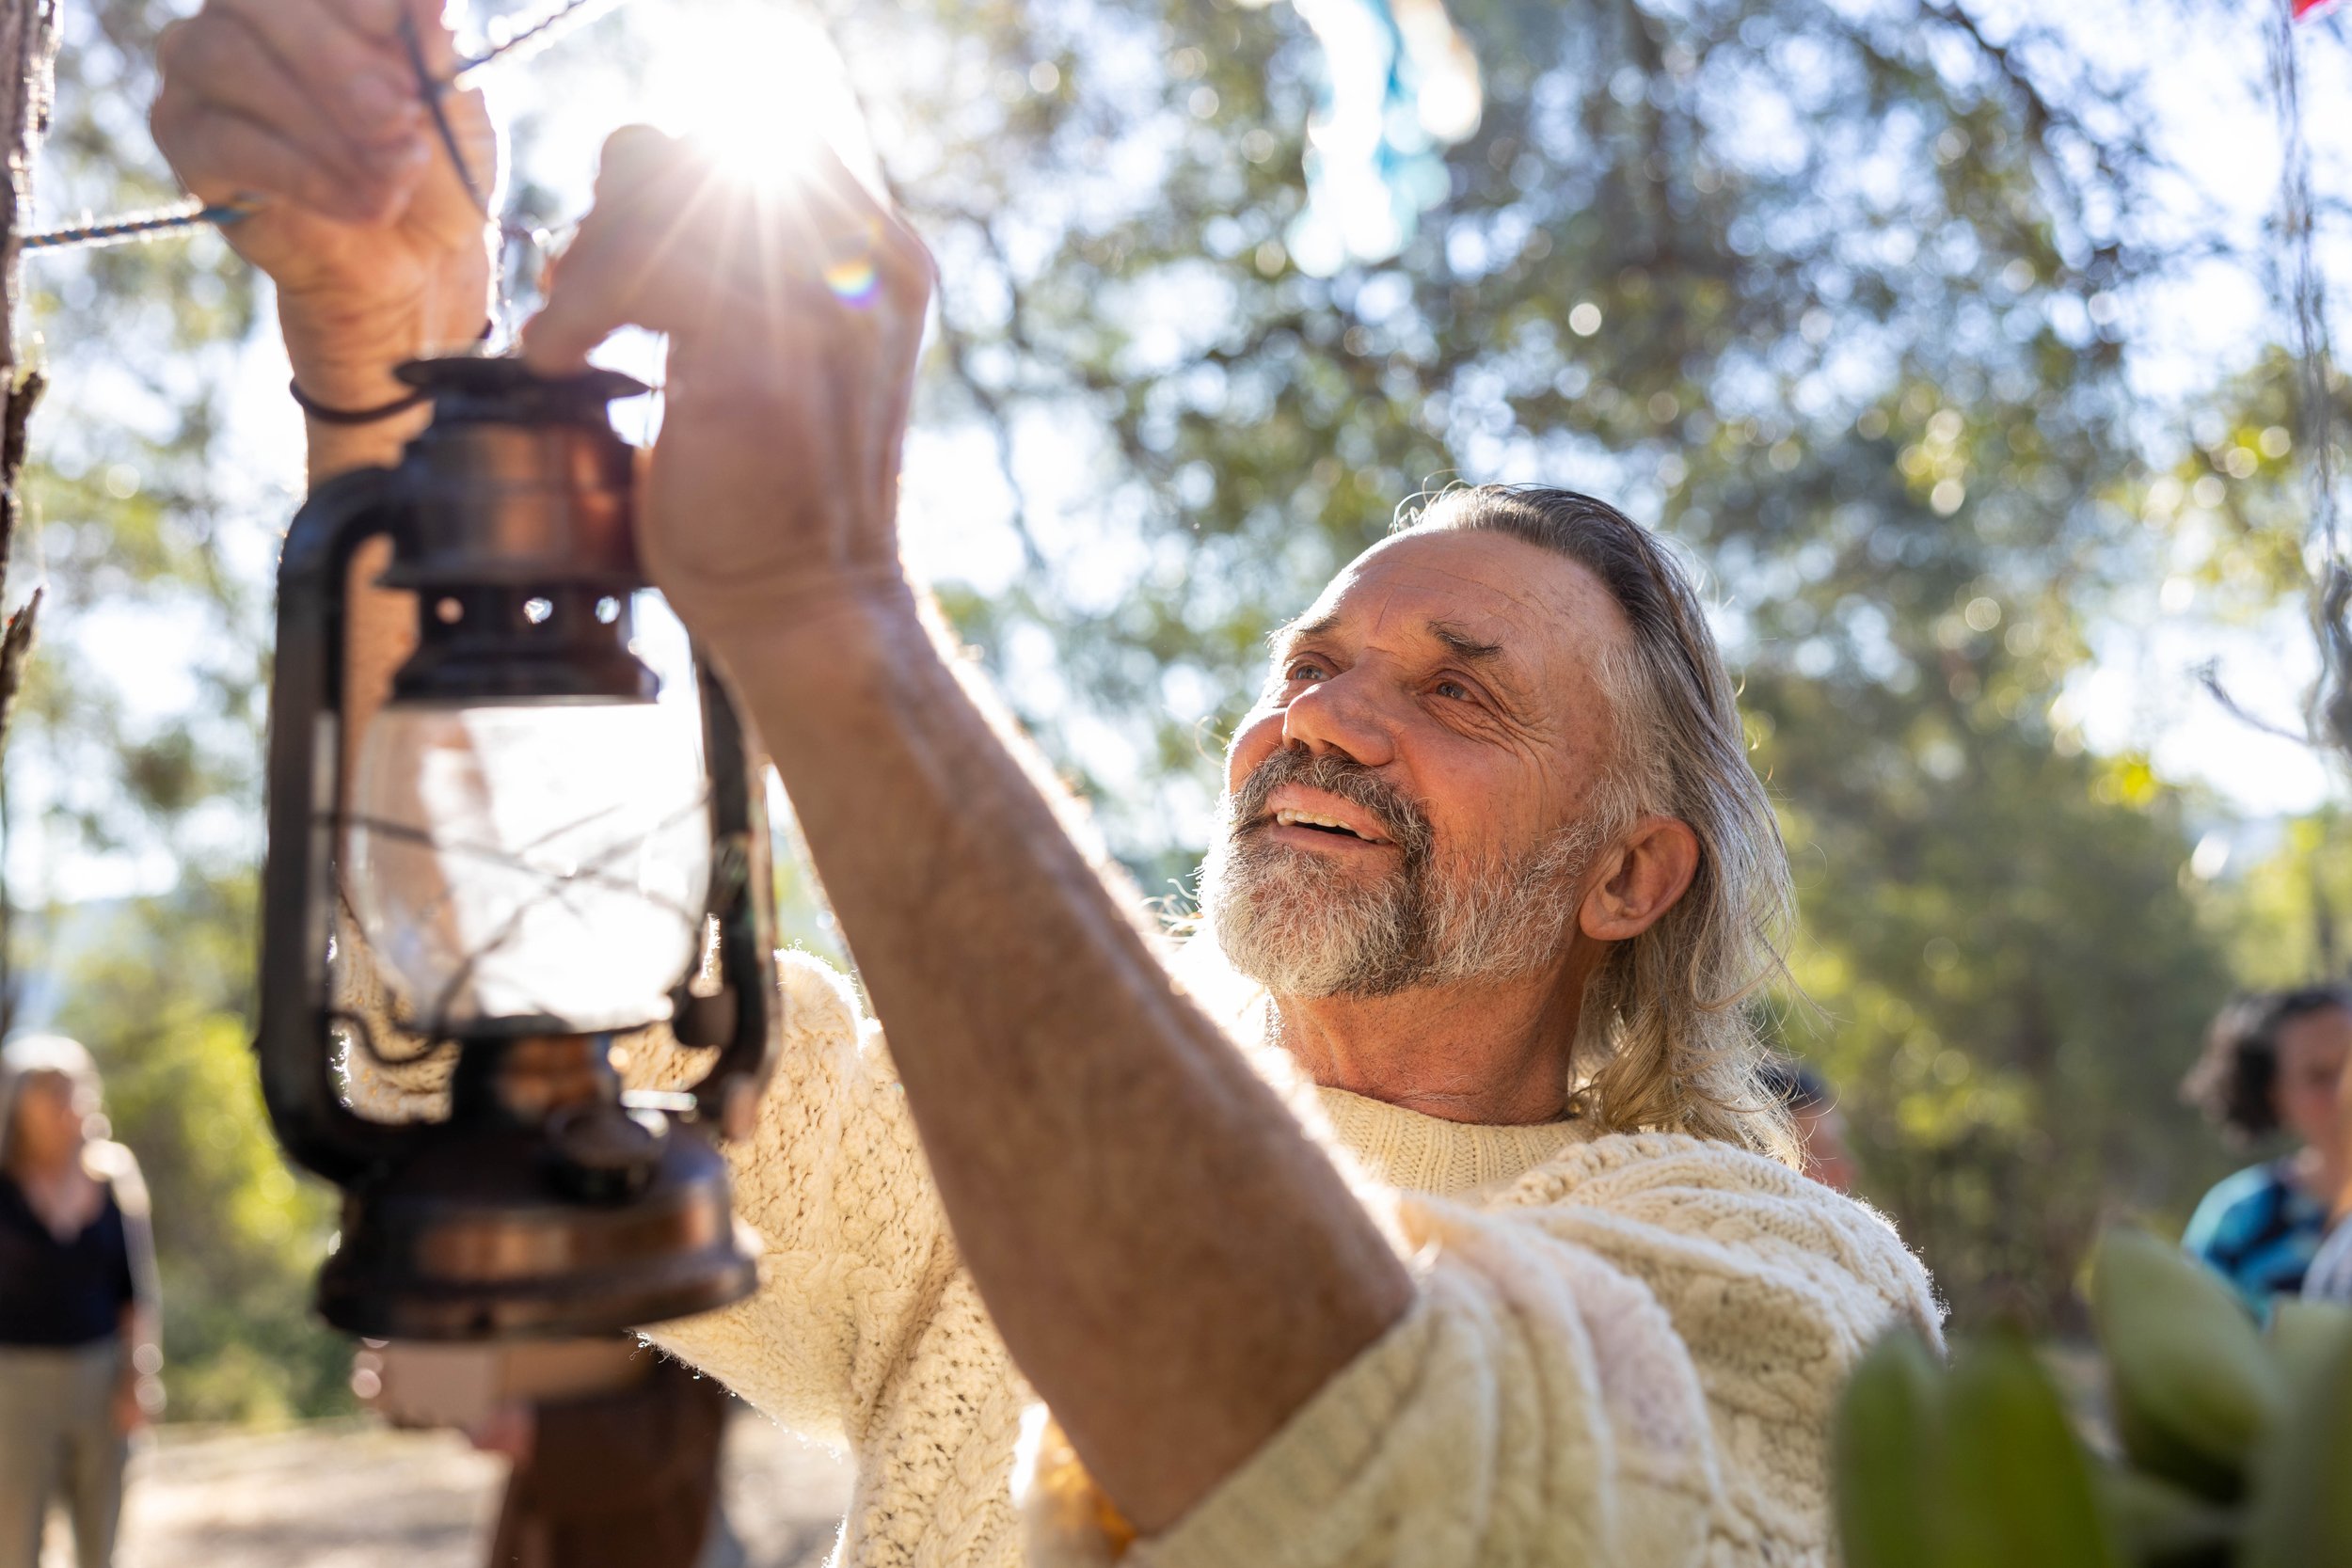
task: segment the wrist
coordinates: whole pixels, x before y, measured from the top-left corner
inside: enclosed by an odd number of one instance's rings
[[[450,351],[477,342],[490,312],[490,274],[486,256],[453,265],[432,283],[393,298],[353,298],[346,290],[314,294],[280,293],[279,320],[293,375],[309,395],[323,404],[349,408],[375,406],[405,390],[392,373],[399,364],[422,356]]]
[[[866,689],[887,673],[913,671],[940,654],[931,613],[897,565],[833,572],[762,594],[755,613],[721,618],[696,606],[679,611],[736,689],[763,711],[793,712],[830,694]]]
[[[440,283],[401,299],[373,301],[280,294],[279,316],[294,382],[311,402],[328,408],[361,411],[392,404],[412,390],[393,375],[397,366],[410,359],[478,341],[487,317],[489,293],[486,257],[481,268],[453,268]],[[385,419],[354,425],[305,415],[309,480],[313,486],[352,468],[390,464],[431,417],[421,404]]]

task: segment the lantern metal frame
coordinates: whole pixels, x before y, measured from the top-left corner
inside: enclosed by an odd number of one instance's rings
[[[383,1338],[453,1338],[607,1332],[719,1307],[755,1289],[755,1243],[732,1214],[725,1168],[710,1134],[746,1135],[780,1048],[782,999],[773,970],[772,889],[761,762],[722,678],[696,647],[713,860],[705,924],[718,938],[715,989],[691,966],[673,993],[672,1033],[682,1045],[718,1048],[704,1074],[681,1092],[628,1093],[610,1066],[610,1035],[534,1036],[532,1020],[458,1036],[448,1118],[389,1124],[357,1114],[338,1092],[338,1050],[377,1052],[373,1021],[347,1016],[335,1006],[331,958],[349,818],[343,706],[348,585],[361,547],[389,537],[394,562],[382,583],[419,592],[421,615],[440,593],[625,595],[644,585],[629,534],[635,451],[612,431],[605,403],[645,388],[609,371],[543,379],[508,358],[415,361],[400,373],[433,397],[435,418],[392,467],[357,470],[319,485],[293,521],[281,555],[271,711],[257,1049],[265,1104],[277,1136],[294,1161],[343,1189],[342,1232],[321,1275],[318,1307],[334,1325]],[[628,673],[573,651],[476,646],[455,657],[416,658],[400,678],[458,700],[529,700],[580,674],[582,695],[614,695]]]

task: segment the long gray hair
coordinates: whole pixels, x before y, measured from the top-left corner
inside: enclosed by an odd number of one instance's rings
[[[1615,712],[1615,757],[1598,797],[1604,843],[1647,814],[1676,817],[1690,826],[1701,847],[1697,870],[1686,894],[1645,933],[1618,944],[1586,990],[1571,1067],[1580,1112],[1606,1130],[1667,1129],[1734,1141],[1792,1162],[1796,1151],[1786,1113],[1757,1082],[1765,1054],[1752,1010],[1757,992],[1787,973],[1780,947],[1795,918],[1786,851],[1767,794],[1749,763],[1733,685],[1688,576],[1657,539],[1614,508],[1574,490],[1490,484],[1451,489],[1399,517],[1398,531],[1487,531],[1508,535],[1574,561],[1600,579],[1632,629],[1630,649],[1604,662],[1599,681]]]

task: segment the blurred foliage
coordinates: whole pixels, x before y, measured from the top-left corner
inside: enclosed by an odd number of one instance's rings
[[[2285,987],[2347,974],[2352,915],[2352,841],[2340,810],[2331,808],[2288,823],[2278,846],[2218,892],[2215,900],[2228,942],[2233,970],[2249,985]]]
[[[2092,1386],[2072,1403],[2035,1350],[2011,1329],[1972,1338],[1945,1368],[1906,1330],[1883,1340],[1860,1364],[1840,1402],[1834,1460],[1840,1555],[1849,1568],[2336,1568],[2352,1562],[2352,1497],[2342,1482],[2352,1459],[2352,1307],[2296,1301],[2283,1302],[2265,1337],[2227,1287],[2171,1245],[2139,1230],[2115,1229],[2102,1238],[2092,1262],[2090,1294],[2099,1328]]]
[[[1400,499],[1455,477],[1576,483],[1658,522],[1705,573],[1798,869],[1806,922],[1779,1031],[1838,1081],[1869,1178],[1963,1316],[2071,1325],[2073,1264],[2106,1211],[2181,1216],[2225,1161],[2172,1095],[2209,1011],[2231,985],[2341,968],[2331,924],[2352,889],[2328,817],[2221,888],[2184,871],[2214,804],[2184,797],[2137,758],[2090,754],[2064,695],[2114,594],[2176,578],[2254,616],[2299,585],[2292,378],[2275,355],[2179,412],[2146,406],[2128,378],[2141,286],[2214,254],[2141,226],[2160,183],[2136,88],[2033,27],[1991,33],[1947,0],[1454,0],[1489,89],[1483,127],[1448,159],[1453,187],[1393,261],[1309,277],[1287,253],[1320,57],[1295,12],[1217,0],[906,0],[894,8],[820,0],[866,100],[894,185],[941,258],[944,295],[919,421],[998,460],[1015,536],[1005,572],[941,582],[942,599],[1148,890],[1189,878],[1208,826],[1216,750],[1259,680],[1263,635],[1385,529]],[[178,1416],[261,1416],[339,1406],[341,1349],[304,1316],[326,1212],[317,1190],[291,1183],[264,1138],[245,1058],[267,564],[294,480],[233,448],[223,414],[263,312],[254,283],[212,237],[40,261],[32,275],[57,385],[35,426],[37,555],[54,603],[8,768],[18,818],[39,817],[45,870],[98,862],[141,873],[104,907],[21,910],[7,1001],[87,1038],[108,1068],[118,1124],[156,1180]],[[71,7],[43,199],[53,213],[141,205],[170,194],[141,119],[163,0]],[[561,219],[523,124],[518,200],[535,222]],[[787,928],[831,947],[813,910]],[[985,508],[987,475],[949,499]]]

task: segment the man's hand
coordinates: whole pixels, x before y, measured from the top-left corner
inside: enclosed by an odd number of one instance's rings
[[[533,1406],[525,1401],[510,1400],[500,1402],[487,1416],[465,1430],[469,1442],[476,1450],[502,1455],[517,1465],[529,1465],[535,1449],[536,1416]]]
[[[486,219],[452,164],[429,118],[402,29],[411,27],[432,72],[446,72],[455,55],[437,0],[209,0],[199,13],[167,28],[157,50],[164,85],[150,118],[158,145],[188,189],[206,202],[259,202],[248,217],[223,230],[231,247],[276,280],[290,358],[306,391],[333,406],[369,406],[398,394],[389,372],[404,358],[472,341],[484,322],[492,270]],[[500,175],[500,141],[478,92],[450,93],[442,102],[476,187],[494,202]]]
[[[118,1436],[129,1436],[150,1425],[151,1416],[141,1396],[138,1380],[126,1378],[118,1384],[113,1392],[110,1404],[112,1425]]]
[[[639,126],[617,132],[605,145],[593,210],[553,272],[547,309],[524,328],[524,357],[548,373],[577,370],[596,344],[625,324],[670,334],[664,429],[652,453],[641,514],[641,554],[651,577],[696,633],[723,651],[781,623],[879,597],[911,611],[913,602],[899,572],[895,516],[899,459],[933,271],[928,250],[819,145],[800,154],[800,178],[778,188],[725,176],[693,145]]]

